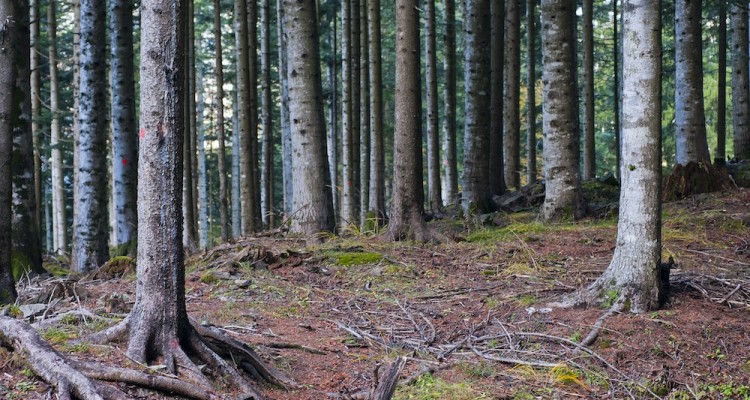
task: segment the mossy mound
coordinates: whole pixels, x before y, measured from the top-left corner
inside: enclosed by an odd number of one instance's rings
[[[692,162],[685,165],[677,165],[671,175],[667,177],[663,185],[662,194],[664,201],[672,201],[681,199],[695,194],[715,192],[734,188],[734,184],[725,167],[723,167],[701,162]]]
[[[112,258],[103,265],[97,270],[93,272],[92,279],[99,279],[106,280],[120,278],[128,274],[134,273],[136,269],[136,263],[131,257],[125,256],[120,256]]]

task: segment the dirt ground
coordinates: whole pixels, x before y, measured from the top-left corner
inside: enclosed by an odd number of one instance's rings
[[[289,392],[261,384],[258,390],[270,399],[348,399],[372,387],[376,368],[402,356],[408,358],[395,399],[611,399],[634,398],[705,399],[750,399],[750,250],[750,191],[738,190],[731,193],[702,195],[664,205],[663,232],[663,260],[672,259],[670,302],[663,310],[638,315],[625,313],[609,316],[597,340],[588,348],[578,345],[607,308],[571,309],[552,308],[548,305],[595,279],[608,264],[615,245],[616,219],[591,219],[560,225],[542,225],[532,211],[498,216],[492,220],[500,226],[484,227],[463,221],[437,220],[429,224],[455,241],[440,244],[388,243],[371,234],[323,238],[323,242],[285,237],[246,238],[191,257],[187,269],[187,309],[192,317],[215,325],[256,348],[261,355],[300,385]],[[112,324],[126,315],[134,300],[135,274],[129,273],[120,278],[70,281],[67,277],[37,278],[21,285],[24,302],[48,304],[47,317],[69,310],[86,309],[106,319],[65,318],[40,332],[66,356],[133,366],[124,356],[125,343],[102,346],[69,343]],[[0,399],[48,399],[49,387],[33,375],[12,352],[0,349]],[[151,391],[120,385],[133,399],[171,398]]]

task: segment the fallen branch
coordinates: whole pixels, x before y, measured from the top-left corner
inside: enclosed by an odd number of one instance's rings
[[[381,380],[378,367],[375,371],[375,378],[374,382],[376,386],[373,390],[369,400],[390,400],[394,393],[398,382],[398,378],[406,363],[406,357],[400,357],[390,365],[382,376]]]
[[[280,349],[297,349],[305,351],[310,353],[319,355],[323,355],[327,354],[326,352],[318,349],[298,344],[292,343],[282,343],[277,342],[271,343],[265,345],[271,348]]]

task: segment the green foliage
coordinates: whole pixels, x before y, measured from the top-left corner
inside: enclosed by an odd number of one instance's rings
[[[604,297],[600,305],[603,308],[609,309],[614,305],[615,301],[619,298],[620,294],[619,290],[615,288],[610,288],[604,292]]]
[[[214,284],[218,282],[220,280],[210,271],[206,271],[199,279],[199,281],[206,284]]]
[[[339,252],[335,251],[333,252],[327,253],[328,257],[334,260],[337,265],[344,266],[353,266],[371,264],[376,264],[384,259],[381,254],[372,252]]]
[[[11,270],[15,281],[17,281],[26,273],[31,270],[31,263],[27,256],[22,252],[18,251],[14,249],[11,253]]]
[[[490,397],[473,389],[470,384],[465,382],[457,383],[450,383],[445,381],[430,374],[425,374],[417,379],[413,385],[405,387],[398,386],[394,399],[399,400],[474,400],[489,399]]]
[[[115,247],[110,250],[110,258],[116,258],[126,256],[129,258],[135,258],[137,255],[137,241],[133,240],[133,241],[126,242]]]
[[[493,365],[489,363],[485,362],[481,362],[477,363],[464,363],[458,364],[463,372],[472,377],[483,378],[490,377],[495,374],[495,370]],[[495,344],[493,347],[493,343],[488,343],[488,347],[491,348],[498,346]]]
[[[50,328],[43,332],[41,335],[43,339],[52,344],[61,344],[76,337],[76,335],[71,332],[67,329],[54,327],[55,328]]]

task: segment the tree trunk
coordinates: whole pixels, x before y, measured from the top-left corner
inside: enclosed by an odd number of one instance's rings
[[[359,16],[360,0],[351,0],[351,67],[350,71],[352,79],[352,114],[351,137],[352,156],[351,157],[352,167],[351,184],[352,188],[351,211],[351,218],[350,222],[354,228],[359,225],[360,180],[360,118],[361,102],[360,79],[360,14]]]
[[[52,201],[53,236],[53,251],[57,254],[65,253],[67,249],[67,222],[66,215],[63,164],[60,120],[61,112],[59,98],[57,56],[57,42],[56,1],[49,1],[47,8],[47,27],[49,47],[48,49],[49,65],[50,93],[51,124],[50,133],[51,163],[50,167],[51,173]]]
[[[140,133],[138,199],[138,266],[136,288],[136,300],[130,315],[129,328],[130,332],[127,353],[130,358],[142,363],[148,363],[160,356],[170,372],[175,374],[178,361],[182,361],[179,344],[191,331],[185,307],[183,244],[181,240],[182,221],[179,217],[181,210],[183,141],[185,129],[184,104],[185,96],[180,92],[179,75],[183,70],[185,42],[185,20],[183,4],[179,1],[170,6],[166,1],[146,0],[141,3],[142,34],[141,55],[141,87],[150,89],[141,91]]]
[[[425,47],[426,65],[425,72],[427,119],[426,123],[427,145],[428,202],[432,212],[439,212],[442,208],[440,172],[440,154],[439,147],[440,139],[438,113],[437,62],[435,0],[426,0],[425,5],[426,16],[425,21]]]
[[[593,26],[593,0],[584,0],[582,21],[583,29],[583,73],[584,77],[583,88],[583,135],[584,139],[583,164],[583,180],[590,180],[596,177],[595,131],[594,74],[594,49]]]
[[[550,0],[543,0],[541,4],[542,20],[543,82],[543,102],[544,106],[543,121],[544,146],[543,150],[545,185],[545,201],[542,208],[543,218],[547,221],[578,218],[582,216],[582,198],[580,192],[579,157],[578,101],[575,72],[576,68],[575,51],[575,0],[560,1]]]
[[[620,83],[621,70],[621,66],[619,61],[620,57],[620,48],[619,46],[620,38],[618,34],[618,12],[617,1],[613,1],[613,63],[614,78],[613,81],[613,104],[614,108],[613,115],[614,141],[614,145],[616,157],[616,176],[619,181],[621,177],[621,154],[622,156],[620,141],[621,134],[620,113],[620,106],[621,102],[620,93],[621,81]]]
[[[241,207],[240,200],[240,171],[239,140],[239,121],[238,116],[237,89],[236,87],[233,97],[232,140],[232,197],[231,201],[232,223],[232,236],[237,239],[242,235],[241,228],[241,222],[240,211]]]
[[[341,38],[342,66],[341,70],[342,78],[342,178],[341,184],[342,188],[339,223],[342,229],[353,223],[354,191],[353,178],[354,174],[353,124],[354,117],[353,112],[353,98],[352,63],[352,2],[357,0],[342,0],[342,29]]]
[[[505,55],[504,86],[503,119],[504,135],[503,146],[505,182],[508,188],[518,189],[520,185],[520,57],[520,9],[519,0],[507,0],[505,11],[506,18],[505,25]]]
[[[182,205],[184,222],[183,243],[188,252],[194,251],[198,237],[196,218],[197,209],[193,207],[196,195],[192,188],[198,185],[194,182],[192,172],[194,168],[193,157],[194,149],[191,143],[191,136],[196,135],[195,124],[193,117],[195,109],[194,96],[196,87],[191,76],[191,67],[194,50],[194,26],[191,22],[194,16],[194,7],[193,0],[187,0],[187,8],[188,22],[184,27],[187,40],[187,50],[185,54],[185,64],[188,72],[182,76],[185,81],[183,94],[185,98],[183,104],[186,108],[184,115],[186,119],[185,123],[185,139],[183,143],[183,200]]]
[[[456,131],[456,63],[455,0],[444,0],[444,18],[445,22],[444,41],[445,60],[444,67],[445,81],[444,85],[445,111],[445,119],[443,135],[443,142],[444,166],[445,170],[443,190],[443,203],[454,204],[458,201],[458,183],[457,160]]]
[[[748,73],[750,73],[747,60],[748,42],[748,9],[741,5],[731,5],[732,43],[732,109],[734,140],[734,157],[735,161],[750,159],[750,94]]]
[[[711,162],[707,144],[703,89],[702,44],[701,23],[701,0],[675,0],[675,101],[676,147],[676,164],[685,165],[691,162]]]
[[[221,4],[220,0],[214,0],[214,24],[215,58],[216,98],[217,130],[218,152],[219,194],[220,226],[221,238],[222,242],[227,242],[230,237],[230,231],[228,211],[228,191],[225,140],[224,117],[224,93],[223,86],[224,82],[223,73],[222,37]]]
[[[661,210],[660,195],[661,173],[661,34],[660,24],[661,2],[648,0],[624,0],[623,86],[632,89],[623,92],[623,130],[622,143],[624,168],[622,172],[617,245],[612,261],[603,274],[586,292],[589,301],[594,301],[607,291],[613,289],[619,292],[618,302],[629,303],[632,312],[642,312],[658,308],[665,294],[660,268],[661,244]]]
[[[72,112],[73,116],[72,128],[73,144],[73,199],[77,198],[79,176],[78,159],[78,151],[79,131],[80,131],[78,119],[79,109],[80,87],[80,19],[81,13],[80,0],[72,0],[74,26],[73,37],[73,55],[72,59],[73,69],[73,108]],[[73,215],[72,218],[74,224],[77,219],[78,208],[73,205],[72,210]],[[71,234],[71,243],[73,238]],[[72,250],[72,242],[71,244],[71,252]]]
[[[726,69],[726,47],[727,43],[726,38],[726,9],[727,5],[723,2],[719,2],[718,31],[718,73],[717,96],[717,119],[716,124],[717,146],[714,156],[714,165],[724,165],[726,162]]]
[[[527,164],[527,184],[532,184],[537,181],[537,156],[536,143],[537,123],[536,100],[536,44],[535,46],[537,32],[536,25],[536,0],[527,0],[527,101],[527,155],[528,159]]]
[[[290,115],[292,139],[294,204],[294,212],[292,216],[292,231],[307,234],[313,234],[325,231],[333,231],[335,224],[329,185],[326,145],[325,123],[322,106],[322,89],[318,43],[317,18],[314,0],[284,0],[283,4],[285,15],[284,26],[286,30],[288,67]]]
[[[13,150],[13,117],[16,105],[13,96],[17,75],[17,65],[16,61],[17,53],[10,51],[0,58],[0,305],[13,304],[17,295],[11,267],[12,235],[12,167],[11,162]],[[15,8],[15,0],[1,0],[0,5],[0,21],[3,21],[3,29],[13,31],[17,29],[14,23],[18,18],[18,13]],[[16,34],[7,35],[5,44],[11,48],[15,47]]]
[[[387,235],[394,240],[416,240],[423,241],[428,238],[423,217],[423,179],[422,175],[420,103],[420,67],[418,2],[414,0],[396,0],[396,74],[394,152],[394,169],[392,206]]]
[[[113,190],[116,226],[116,245],[126,244],[137,240],[137,184],[138,146],[135,122],[135,98],[133,34],[133,3],[126,0],[109,0],[111,52],[111,104],[113,137],[112,142],[113,151],[112,170],[114,182]]]
[[[328,79],[331,92],[329,99],[329,127],[327,135],[327,143],[329,172],[331,183],[332,202],[335,216],[339,211],[338,148],[339,138],[338,121],[338,85],[337,66],[338,62],[337,51],[337,23],[336,2],[333,2],[330,18],[334,28],[329,33],[329,42],[331,43],[332,53],[328,63]]]
[[[370,88],[369,65],[369,44],[368,13],[367,0],[360,0],[360,6],[360,73],[360,121],[359,125],[360,131],[359,148],[360,150],[358,159],[359,165],[359,196],[360,202],[358,207],[360,214],[359,219],[361,228],[366,228],[368,221],[369,198],[370,162]]]
[[[291,132],[289,115],[288,83],[286,45],[284,22],[284,12],[282,4],[282,0],[277,0],[277,15],[279,66],[280,94],[280,119],[282,143],[282,162],[284,194],[284,206],[285,218],[288,218],[293,212],[292,160],[291,141]],[[332,189],[335,193],[336,184],[332,181]],[[335,163],[333,163],[334,167],[332,170],[335,175]],[[334,195],[334,210],[336,209]]]
[[[262,217],[264,226],[269,229],[273,228],[275,223],[273,206],[274,202],[274,143],[273,128],[271,80],[270,18],[271,20],[270,0],[262,0],[261,5],[260,17],[261,35],[261,75],[262,85],[261,108],[262,131],[263,133],[261,154],[262,164],[261,183],[262,205]]]
[[[491,58],[490,63],[491,72],[490,93],[491,101],[489,113],[490,122],[489,151],[489,171],[495,171],[489,173],[489,183],[491,194],[499,195],[505,192],[505,183],[504,174],[496,172],[504,170],[503,150],[503,76],[505,55],[504,54],[505,4],[504,0],[491,0],[490,4],[491,10]]]
[[[487,51],[491,44],[490,5],[489,0],[479,0],[466,3],[464,15],[464,38],[465,114],[464,153],[462,185],[462,207],[466,215],[490,212],[489,162],[490,128],[489,114],[490,94],[487,89],[490,85],[490,55]]]
[[[258,16],[257,1],[253,0],[247,0],[246,10],[248,42],[247,40],[248,50],[248,90],[249,90],[247,107],[249,107],[248,115],[249,125],[249,132],[247,148],[250,159],[247,160],[249,170],[253,173],[248,175],[248,179],[252,178],[250,185],[252,202],[250,208],[252,219],[252,226],[249,232],[255,232],[261,229],[262,225],[261,217],[260,213],[261,209],[260,205],[261,201],[259,167],[258,130],[258,101],[257,86],[258,72],[257,49],[258,45],[257,24]]]
[[[29,4],[30,16],[30,66],[31,110],[31,127],[32,135],[33,157],[35,212],[35,218],[36,230],[41,242],[42,224],[42,219],[41,215],[42,205],[42,165],[40,136],[41,134],[40,122],[41,116],[41,88],[39,54],[40,54],[39,38],[40,22],[40,9],[39,0],[30,0]]]
[[[197,97],[196,106],[196,122],[197,144],[198,159],[197,159],[199,210],[198,214],[199,230],[199,245],[201,249],[207,249],[209,244],[209,235],[208,216],[209,206],[208,202],[207,159],[205,144],[205,137],[206,125],[204,122],[204,108],[205,108],[203,79],[204,79],[204,68],[200,65],[196,67],[196,93]]]
[[[370,218],[374,218],[377,226],[383,225],[386,219],[385,196],[385,155],[383,125],[383,121],[381,39],[381,17],[380,0],[368,0],[369,55],[370,103],[370,157],[369,210]]]

